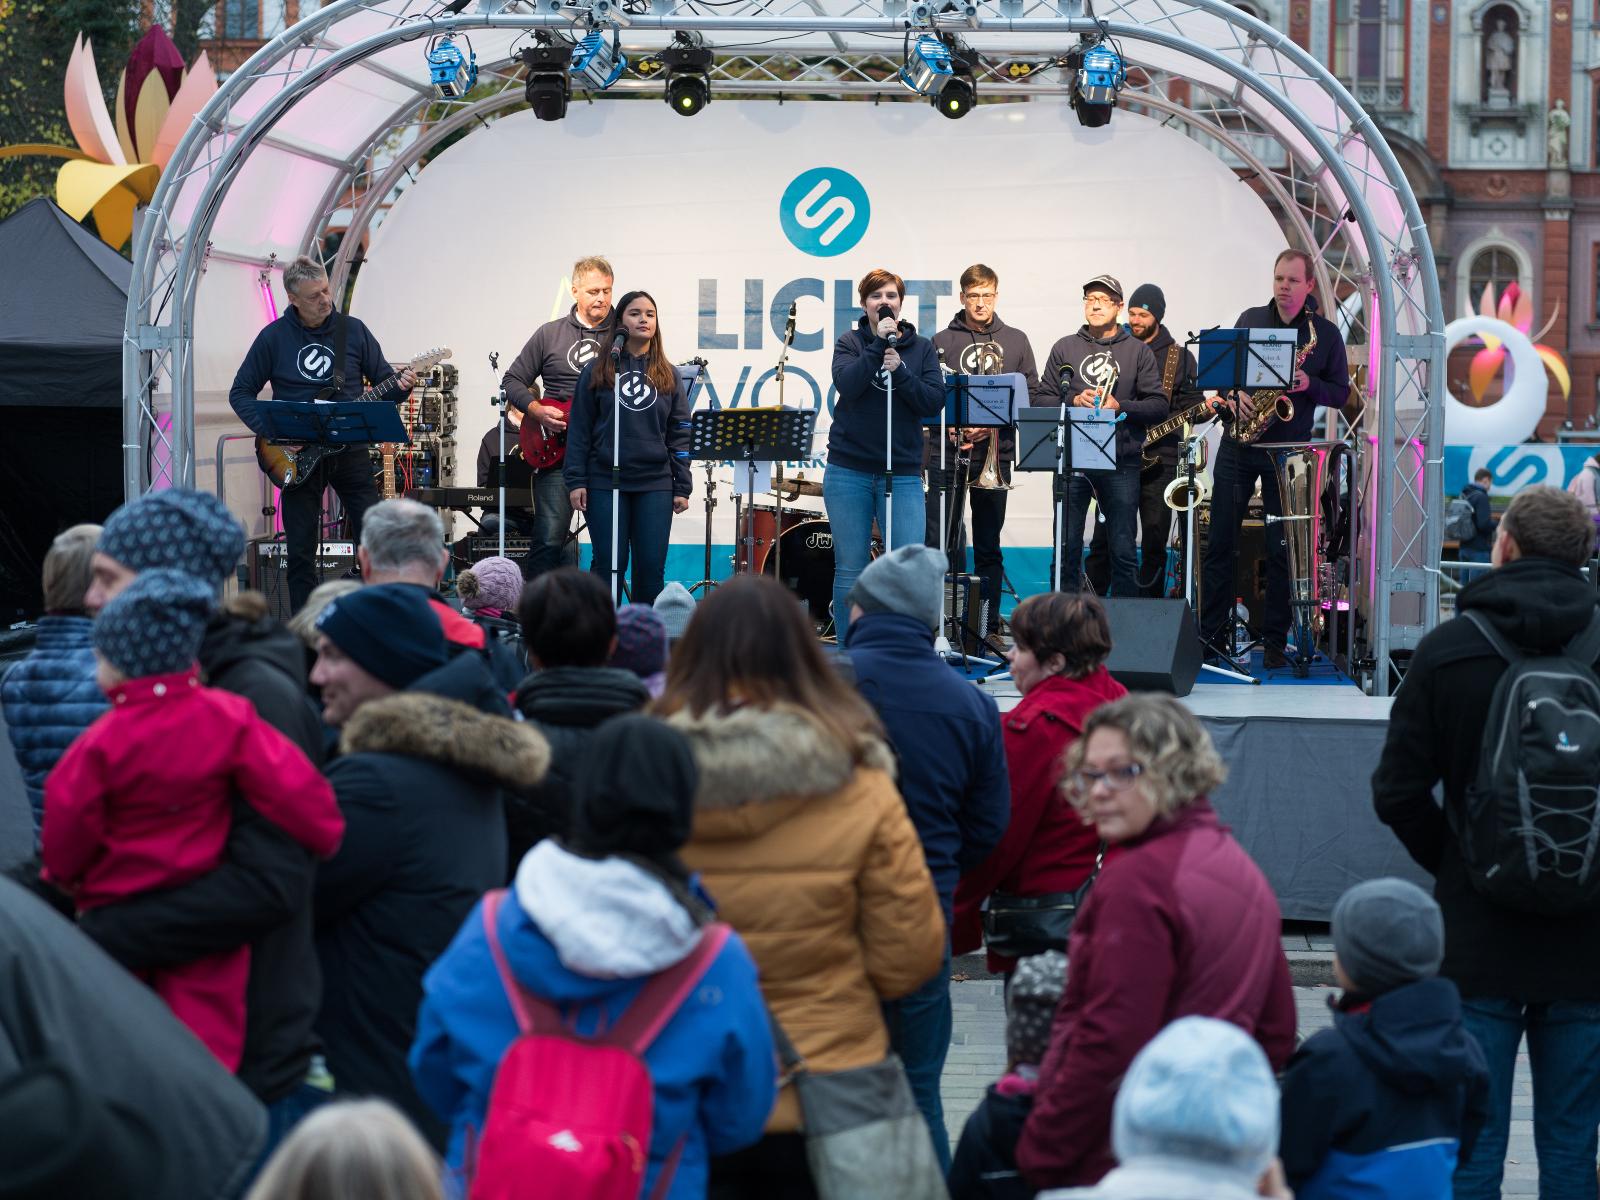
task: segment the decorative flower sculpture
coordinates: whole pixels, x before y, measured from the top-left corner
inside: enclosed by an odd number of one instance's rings
[[[1487,285],[1481,298],[1477,315],[1505,322],[1530,338],[1548,373],[1559,384],[1564,400],[1570,396],[1571,380],[1567,365],[1559,353],[1551,347],[1536,342],[1554,325],[1556,313],[1535,336],[1530,334],[1533,315],[1532,299],[1514,282],[1508,284],[1496,303],[1493,284]],[[1469,371],[1469,385],[1475,400],[1483,401],[1490,383],[1499,371],[1507,353],[1504,342],[1488,333],[1475,334],[1485,347],[1474,356]]]

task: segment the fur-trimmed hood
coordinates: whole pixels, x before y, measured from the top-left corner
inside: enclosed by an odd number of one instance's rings
[[[698,810],[726,809],[784,799],[834,794],[849,782],[858,766],[883,770],[893,776],[897,767],[891,750],[878,736],[861,733],[854,754],[838,744],[821,724],[800,707],[781,705],[768,708],[744,707],[726,711],[711,710],[696,717],[684,709],[664,719],[690,741],[701,775],[695,803]]]
[[[341,754],[386,753],[428,760],[469,775],[488,778],[507,788],[523,791],[543,778],[550,764],[549,744],[532,725],[485,713],[460,701],[421,692],[404,692],[362,705],[344,726],[340,742]]]

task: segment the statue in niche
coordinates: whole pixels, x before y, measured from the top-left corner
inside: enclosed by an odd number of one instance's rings
[[[1564,168],[1568,167],[1568,151],[1569,131],[1572,120],[1563,100],[1558,98],[1547,117],[1548,166],[1552,169]]]
[[[1493,22],[1494,28],[1485,38],[1484,49],[1484,65],[1487,76],[1487,87],[1489,103],[1499,105],[1509,105],[1512,99],[1508,80],[1515,68],[1516,36],[1507,29],[1508,21],[1503,17],[1496,17]]]

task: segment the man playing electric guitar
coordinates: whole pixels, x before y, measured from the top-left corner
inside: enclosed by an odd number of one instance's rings
[[[570,533],[573,511],[561,468],[565,456],[564,441],[575,384],[584,367],[608,350],[616,327],[612,305],[613,269],[603,257],[589,256],[575,262],[570,276],[574,305],[569,313],[538,328],[502,379],[511,406],[523,415],[520,432],[523,454],[533,471],[534,539],[551,557],[559,551],[561,563],[577,565],[579,546]],[[543,380],[542,400],[536,380]]]
[[[272,384],[273,400],[357,399],[363,394],[363,377],[375,386],[397,374],[384,357],[375,337],[359,319],[336,313],[327,274],[317,261],[301,255],[282,272],[288,309],[259,333],[238,370],[229,393],[230,404],[255,399],[266,384]],[[359,542],[362,516],[379,498],[366,445],[354,445],[319,460],[300,484],[283,488],[280,503],[287,544],[287,574],[292,609],[299,610],[317,583],[316,558],[323,491],[333,487],[348,517],[350,540]],[[416,380],[409,370],[400,373],[392,400],[404,398]],[[343,346],[343,371],[335,372],[336,347]],[[336,374],[341,377],[334,393]]]

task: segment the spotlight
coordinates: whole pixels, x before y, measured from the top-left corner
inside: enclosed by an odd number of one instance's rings
[[[695,34],[680,31],[672,45],[662,52],[660,59],[666,73],[665,99],[675,113],[686,116],[695,115],[711,101],[709,74],[715,52]]]
[[[474,52],[468,43],[470,59],[464,57],[459,49],[449,37],[444,37],[428,49],[426,56],[431,81],[440,98],[452,99],[461,97],[471,90],[477,81],[478,71]]]
[[[528,70],[526,100],[538,120],[555,121],[565,116],[571,92],[569,69],[572,59],[572,48],[566,45],[544,42],[522,51],[520,56]]]
[[[609,45],[604,30],[595,29],[585,35],[572,51],[569,71],[592,91],[604,91],[618,79],[627,65],[627,61],[620,51],[617,35],[613,32]]]
[[[951,52],[944,42],[932,35],[921,35],[907,51],[904,65],[898,76],[901,83],[916,94],[936,97],[953,76]]]
[[[1122,56],[1112,47],[1099,40],[1091,43],[1080,43],[1064,57],[1063,62],[1071,81],[1070,101],[1080,123],[1088,127],[1098,127],[1109,123],[1121,89],[1126,80],[1126,69]]]
[[[976,72],[980,61],[978,53],[952,36],[946,35],[945,41],[951,57],[952,74],[941,89],[930,101],[945,118],[958,119],[966,115],[976,103]]]

